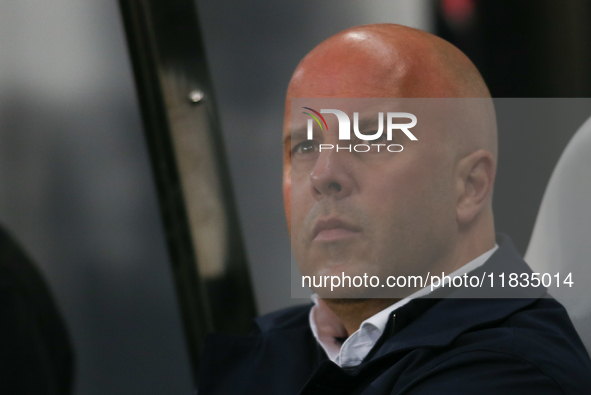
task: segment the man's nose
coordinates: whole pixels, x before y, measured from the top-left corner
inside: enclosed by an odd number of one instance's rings
[[[332,149],[325,152],[321,152],[310,176],[311,184],[311,192],[318,201],[323,197],[332,197],[338,199],[343,198],[351,194],[354,186],[353,176],[351,170],[351,162],[352,158],[345,152],[336,152]]]

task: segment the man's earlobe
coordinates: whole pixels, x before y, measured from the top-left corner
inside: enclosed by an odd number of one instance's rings
[[[458,165],[458,186],[457,219],[460,224],[468,224],[477,216],[490,201],[492,193],[496,170],[496,164],[493,156],[489,151],[482,149],[472,153],[461,160]]]

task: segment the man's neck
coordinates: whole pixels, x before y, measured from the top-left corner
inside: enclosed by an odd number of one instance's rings
[[[323,298],[322,300],[341,322],[347,331],[347,337],[356,332],[360,327],[362,322],[402,299],[396,299],[392,298],[388,299],[383,298],[373,299],[333,299]],[[490,246],[491,240],[488,240],[470,248],[458,248],[452,262],[444,266],[444,272],[449,273],[453,272],[494,247],[494,237]]]
[[[401,299],[321,299],[339,319],[345,327],[347,332],[347,336],[349,336],[360,328],[362,322],[388,307]]]

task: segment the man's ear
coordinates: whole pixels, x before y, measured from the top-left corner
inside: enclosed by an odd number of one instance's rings
[[[457,204],[457,220],[460,225],[465,225],[470,223],[483,209],[491,197],[496,173],[496,166],[495,159],[489,151],[482,149],[470,154],[459,161],[456,168]]]

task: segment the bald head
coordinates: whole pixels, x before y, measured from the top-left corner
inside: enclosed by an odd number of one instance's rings
[[[456,47],[434,35],[412,28],[391,24],[378,24],[355,27],[344,31],[324,41],[313,50],[300,62],[289,85],[288,96],[301,97],[302,93],[314,93],[319,96],[361,97],[450,98],[454,97],[473,98],[488,98],[490,94],[479,72],[469,59]],[[365,86],[367,90],[359,89],[359,85]],[[356,88],[353,92],[352,85]]]
[[[286,106],[286,128],[290,113],[290,97],[307,98],[455,98],[479,98],[483,100],[465,101],[461,104],[470,108],[457,109],[463,116],[461,128],[455,125],[445,138],[456,160],[478,149],[487,149],[497,159],[497,136],[495,112],[488,88],[476,67],[460,50],[448,42],[432,34],[412,28],[393,24],[375,24],[350,28],[331,37],[317,46],[301,61],[293,75],[288,87]]]

